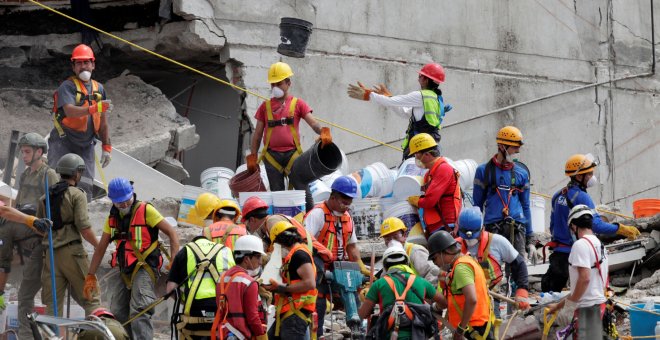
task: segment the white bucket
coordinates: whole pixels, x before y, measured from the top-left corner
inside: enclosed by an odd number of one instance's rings
[[[427,170],[419,167],[415,164],[415,158],[409,158],[402,163],[398,170],[396,179],[393,186],[393,196],[400,199],[405,199],[409,196],[418,195],[422,194],[421,188],[423,177]]]
[[[380,200],[381,207],[382,211],[386,211],[393,205],[399,202],[401,200],[397,198],[392,196],[390,197],[382,197]]]
[[[320,181],[321,180],[329,189],[331,187],[334,181],[338,178],[342,176],[342,172],[339,170],[336,171],[328,175],[321,177]]]
[[[259,164],[260,168],[260,175],[262,182],[265,186],[267,191],[270,191],[270,188],[268,179],[265,166],[263,162]],[[235,173],[238,174],[246,170],[247,170],[247,164],[242,164],[237,168]]]
[[[415,158],[409,158],[404,161],[400,166],[397,173],[397,178],[403,175],[423,177],[428,169],[419,168],[415,163]]]
[[[340,149],[340,152],[342,156],[342,162],[340,168],[335,172],[340,172],[340,176],[342,174],[346,174],[350,173],[349,165],[347,157],[343,150]]]
[[[297,215],[302,212],[304,213],[306,204],[305,199],[305,190],[290,190],[288,191],[278,191],[272,192],[273,210],[274,214],[282,214],[293,217]]]
[[[545,218],[545,199],[542,197],[532,196],[530,200],[530,205],[532,222],[532,226],[533,232],[538,233],[546,233]]]
[[[478,164],[475,160],[469,159],[464,159],[462,160],[454,161],[450,163],[455,169],[459,171],[460,175],[459,181],[462,189],[466,191],[471,191]]]
[[[319,180],[315,180],[309,184],[309,188],[315,204],[321,203],[326,200],[330,197],[331,189],[323,181]]]
[[[409,231],[416,224],[420,222],[420,220],[416,209],[406,201],[402,201],[404,202],[399,202],[393,205],[388,209],[383,211],[383,218],[396,217],[402,220],[408,229]]]
[[[269,205],[269,214],[271,214],[273,210],[273,201],[272,192],[239,192],[239,199],[238,201],[241,208],[243,208],[244,204],[247,199],[253,196],[259,197],[261,199]]]
[[[371,170],[373,178],[373,182],[375,183],[379,182],[378,185],[374,185],[374,189],[372,192],[373,197],[379,197],[386,196],[392,193],[392,188],[394,183],[394,179],[388,167],[384,163],[380,162],[376,162],[367,167]]]
[[[355,232],[358,237],[363,238],[378,236],[382,222],[382,212],[380,204],[380,198],[364,198],[362,199],[354,199],[350,208],[350,212],[353,219]]]
[[[201,187],[211,192],[222,199],[233,198],[229,186],[229,181],[234,175],[234,171],[230,169],[222,167],[212,167],[203,171],[200,176]]]
[[[201,217],[196,215],[194,207],[197,197],[203,193],[210,192],[202,188],[193,186],[185,185],[184,190],[182,194],[180,207],[179,210],[179,214],[177,220],[178,224],[186,225],[191,226],[195,226],[204,227],[204,220],[205,216]]]

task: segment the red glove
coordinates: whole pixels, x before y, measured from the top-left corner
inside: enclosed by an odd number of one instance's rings
[[[253,173],[257,171],[258,170],[257,161],[257,155],[255,154],[251,154],[247,156],[246,155],[247,168],[250,173]]]
[[[528,292],[526,289],[522,288],[518,288],[516,291],[515,298],[517,305],[518,309],[522,310],[526,310],[530,308],[530,305],[528,301],[527,302],[528,296]]]
[[[327,127],[322,127],[324,128],[321,128],[320,138],[321,142],[321,148],[322,148],[332,143],[332,137],[330,131],[331,130]]]
[[[99,107],[98,103],[95,105],[90,105],[88,108],[88,112],[91,114],[97,113],[101,112],[102,113],[107,111],[110,107],[110,103],[106,101],[101,101],[101,108],[99,111]]]

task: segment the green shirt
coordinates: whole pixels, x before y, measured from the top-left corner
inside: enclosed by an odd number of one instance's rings
[[[465,263],[461,263],[456,266],[454,270],[453,279],[451,283],[451,291],[454,295],[458,294],[462,294],[462,289],[466,286],[475,283],[475,275],[473,270],[471,266]]]

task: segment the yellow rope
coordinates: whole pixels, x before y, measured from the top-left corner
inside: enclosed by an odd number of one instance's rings
[[[154,56],[162,59],[184,68],[218,82],[259,98],[266,101],[271,99],[264,96],[226,81],[182,63],[165,56],[110,33],[96,27],[59,11],[46,5],[42,4],[35,0],[28,0],[28,1],[54,13],[108,36]],[[367,136],[337,124],[331,123],[318,117],[317,120],[355,135],[401,152],[403,150],[386,143]]]
[[[604,209],[598,208],[596,208],[596,210],[602,213],[612,214],[613,215],[628,219],[633,219],[634,217],[618,213]],[[543,197],[547,199],[551,199],[551,196],[541,193],[532,191],[531,193],[538,196]]]

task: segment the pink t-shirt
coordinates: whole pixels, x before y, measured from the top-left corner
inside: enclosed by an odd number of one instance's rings
[[[289,125],[278,125],[273,128],[268,148],[277,152],[286,152],[295,149],[295,143]],[[271,106],[274,120],[278,120],[289,117],[289,109],[293,97],[288,95],[284,105],[280,105],[280,101],[274,99],[270,99]],[[299,121],[309,113],[313,111],[302,99],[298,98],[294,114],[294,127],[299,136]],[[266,110],[266,103],[264,102],[259,107],[254,116],[256,120],[264,122],[265,126],[264,130],[263,141],[265,142],[266,135],[268,127],[268,118]]]

